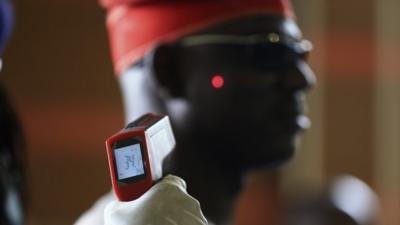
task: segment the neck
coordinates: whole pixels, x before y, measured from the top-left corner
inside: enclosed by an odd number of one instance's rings
[[[188,193],[197,199],[201,204],[202,210],[206,217],[217,224],[227,224],[231,217],[232,211],[237,194],[239,192],[241,180],[237,172],[223,168],[217,160],[210,159],[209,154],[200,154],[203,152],[198,149],[195,150],[181,149],[178,145],[174,152],[166,162],[166,172],[182,177],[187,183]]]

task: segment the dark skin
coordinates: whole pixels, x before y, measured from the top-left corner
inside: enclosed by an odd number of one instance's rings
[[[164,163],[165,171],[182,177],[187,183],[189,193],[198,199],[207,218],[218,224],[228,223],[231,215],[233,204],[246,176],[252,171],[262,171],[273,168],[289,159],[295,153],[297,133],[307,127],[303,115],[303,92],[313,84],[315,79],[311,71],[304,68],[305,62],[301,59],[295,58],[278,70],[265,67],[263,62],[253,63],[260,59],[259,55],[246,56],[244,52],[237,53],[235,49],[241,52],[242,48],[207,45],[197,45],[178,49],[173,51],[159,49],[154,51],[145,58],[143,69],[149,70],[152,88],[148,93],[171,118],[177,142],[177,148]],[[273,33],[296,42],[301,39],[301,34],[293,21],[280,17],[263,15],[234,20],[197,33],[192,36],[215,34],[224,35],[247,36]],[[223,74],[226,86],[220,89],[211,88],[210,81],[215,74]],[[181,102],[184,107],[178,114],[171,110],[175,101]]]

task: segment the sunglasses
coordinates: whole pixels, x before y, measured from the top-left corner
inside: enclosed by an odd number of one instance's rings
[[[210,77],[212,85],[216,87],[221,86],[220,76],[214,76],[218,73],[222,73],[226,79],[246,79],[237,82],[245,84],[250,82],[249,86],[253,87],[258,86],[264,87],[271,83],[275,82],[277,76],[233,76],[233,74],[246,71],[254,71],[249,74],[279,74],[297,67],[298,62],[307,60],[309,53],[312,48],[311,42],[306,40],[300,40],[287,36],[276,33],[269,33],[246,36],[228,35],[196,35],[186,37],[175,43],[167,43],[158,45],[148,57],[144,60],[150,64],[157,79],[163,85],[168,87],[174,96],[180,96],[184,90],[182,80],[186,79],[188,74],[206,74],[196,77],[204,79],[208,79],[207,73]]]
[[[312,49],[312,45],[310,41],[306,40],[298,40],[294,38],[281,35],[277,33],[269,33],[267,34],[261,34],[246,36],[222,35],[199,35],[186,37],[176,44],[177,49],[182,49],[181,54],[185,57],[191,58],[196,56],[200,58],[211,58],[217,62],[224,64],[226,63],[232,66],[246,65],[264,69],[284,69],[288,64],[292,64],[299,60],[307,60],[309,53]]]

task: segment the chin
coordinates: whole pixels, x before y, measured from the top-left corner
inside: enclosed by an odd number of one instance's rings
[[[244,169],[271,169],[279,167],[287,162],[294,156],[296,149],[294,138],[290,138],[292,139],[281,142],[275,142],[270,144],[266,143],[260,145],[260,144],[256,147],[249,148],[243,156],[243,163]]]
[[[296,135],[284,134],[286,135],[280,135],[264,137],[259,137],[237,138],[234,140],[230,140],[224,143],[219,143],[219,146],[223,146],[225,147],[209,149],[219,158],[220,161],[224,163],[226,167],[234,167],[243,172],[256,169],[271,169],[276,168],[289,161],[295,153],[296,149]]]
[[[235,169],[242,172],[246,170],[254,169],[275,168],[289,161],[294,155],[296,148],[296,138],[300,130],[287,130],[283,131],[259,130],[252,132],[240,132],[236,129],[225,130],[212,133],[208,130],[204,130],[208,132],[201,132],[202,130],[198,129],[193,133],[177,133],[177,141],[184,152],[202,157],[206,157],[210,163],[215,162],[225,169]]]

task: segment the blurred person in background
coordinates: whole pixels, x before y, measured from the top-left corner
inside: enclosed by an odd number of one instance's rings
[[[335,178],[322,190],[315,190],[309,187],[307,191],[296,190],[293,197],[285,203],[285,211],[283,220],[285,225],[373,225],[377,224],[379,209],[379,205],[377,196],[373,190],[363,181],[353,176],[347,175],[343,175]]]
[[[25,143],[18,117],[2,84],[0,79],[0,182],[0,225],[20,225],[24,224],[24,218],[26,202],[26,194],[24,171]],[[2,55],[6,42],[10,36],[13,25],[13,8],[11,4],[8,0],[0,0],[0,54]],[[0,62],[0,68],[2,65],[0,60]]]
[[[107,10],[107,24],[114,67],[123,93],[127,123],[148,112],[169,114],[176,135],[177,147],[164,163],[165,174],[174,174],[156,185],[135,202],[115,202],[111,193],[102,198],[78,220],[76,224],[103,224],[103,210],[106,224],[220,224],[231,224],[235,201],[247,178],[279,166],[291,158],[296,150],[299,132],[309,127],[309,119],[304,115],[305,91],[315,83],[315,77],[307,63],[307,56],[311,48],[310,42],[304,40],[295,20],[294,13],[289,0],[222,0],[214,1],[198,0],[176,1],[150,0],[104,0],[100,2]]]

